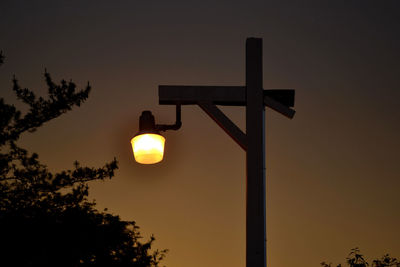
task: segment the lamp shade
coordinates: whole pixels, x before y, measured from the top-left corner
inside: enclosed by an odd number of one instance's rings
[[[159,134],[155,133],[143,133],[137,135],[131,139],[132,148],[133,148],[134,157],[137,162],[143,164],[154,164],[160,162],[163,158],[164,150],[165,138]]]

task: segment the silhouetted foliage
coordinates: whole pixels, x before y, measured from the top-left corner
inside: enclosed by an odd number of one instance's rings
[[[353,248],[355,249],[352,249],[346,260],[347,265],[351,267],[365,267],[369,266],[368,262],[366,261],[358,248]],[[372,261],[371,267],[400,267],[400,262],[395,258],[390,257],[387,253],[380,259],[376,259]],[[334,267],[329,263],[323,262],[322,261],[321,266],[326,267]],[[342,267],[342,265],[338,263],[337,267]]]
[[[44,75],[48,90],[48,98],[36,97],[31,90],[21,88],[16,78],[13,79],[13,90],[16,94],[17,98],[29,106],[29,111],[23,115],[15,106],[6,104],[0,97],[0,266],[137,266],[157,266],[164,256],[166,251],[151,250],[154,238],[142,243],[138,228],[133,221],[122,221],[119,216],[96,210],[94,201],[88,201],[88,181],[112,178],[117,167],[116,159],[99,168],[82,167],[77,161],[72,169],[54,173],[50,172],[47,167],[39,162],[37,153],[31,154],[16,144],[22,133],[33,132],[45,123],[82,104],[88,97],[90,90],[89,83],[84,90],[77,91],[75,83],[63,81],[59,85],[54,83],[46,70]],[[0,65],[4,56],[0,54]]]

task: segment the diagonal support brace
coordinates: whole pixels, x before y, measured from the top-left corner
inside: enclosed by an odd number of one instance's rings
[[[264,95],[264,100],[263,98],[264,105],[274,110],[291,119],[293,118],[295,114],[295,110],[292,109],[286,106],[280,102],[266,95]]]
[[[209,102],[198,102],[199,107],[217,123],[241,148],[243,148],[246,152],[247,148],[247,139],[246,134],[242,132],[242,130],[225,115],[218,107],[213,104]]]

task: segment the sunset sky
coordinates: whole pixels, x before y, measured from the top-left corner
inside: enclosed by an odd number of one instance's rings
[[[267,223],[267,262],[270,267],[301,267],[318,266],[321,261],[343,263],[351,248],[359,247],[369,260],[387,253],[400,258],[400,56],[400,0],[260,1],[163,0],[143,1],[22,1],[1,0],[0,5],[0,49],[5,55],[5,64],[0,67],[0,95],[9,103],[18,103],[12,91],[12,78],[15,73],[22,87],[28,87],[43,96],[47,93],[43,74],[46,68],[55,81],[72,79],[82,89],[89,80],[93,88],[87,102],[80,107],[46,124],[35,133],[22,135],[20,145],[39,154],[41,161],[55,171],[72,168],[75,159],[87,166],[99,167],[116,157],[120,168],[112,180],[90,183],[90,198],[96,200],[99,208],[107,208],[124,219],[137,221],[145,238],[155,235],[157,248],[170,250],[163,264],[169,267],[245,267],[245,152],[197,106],[183,106],[182,111],[182,129],[166,133],[165,159],[157,165],[140,165],[134,162],[130,140],[138,130],[138,119],[142,110],[152,110],[158,124],[174,123],[175,107],[158,105],[158,84],[188,85],[245,85],[245,41],[247,37],[263,38],[264,88],[296,88],[295,116],[292,121],[268,108],[266,113]],[[241,107],[220,108],[245,131],[245,110]]]

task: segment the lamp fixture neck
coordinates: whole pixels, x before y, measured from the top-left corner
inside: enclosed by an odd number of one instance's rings
[[[181,119],[181,105],[177,103],[176,108],[176,120],[175,124],[170,125],[164,124],[155,124],[155,119],[151,112],[147,110],[142,112],[142,113],[139,119],[139,133],[148,132],[155,132],[171,130],[179,130],[182,124]]]

